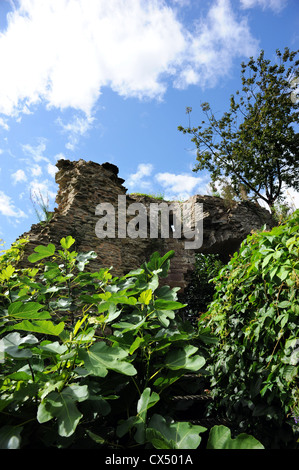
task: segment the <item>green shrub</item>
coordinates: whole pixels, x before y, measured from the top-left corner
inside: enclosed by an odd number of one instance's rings
[[[216,281],[216,292],[214,300],[210,305],[205,320],[220,340],[211,352],[211,362],[210,366],[212,394],[214,401],[214,408],[224,409],[228,418],[237,423],[241,429],[251,432],[266,445],[275,447],[296,446],[299,428],[296,422],[299,414],[298,375],[299,357],[299,303],[298,299],[299,277],[299,211],[297,210],[284,224],[267,231],[251,234],[242,244],[240,250],[220,272]]]
[[[160,200],[164,200],[164,194],[162,193],[151,194],[149,193],[140,193],[136,192],[138,193],[131,193],[132,197],[133,196],[147,197],[156,199]]]
[[[32,268],[18,270],[14,261],[18,261],[20,245],[14,246],[0,260],[0,448],[102,448],[125,449],[143,447],[163,449],[193,449],[199,446],[204,427],[174,420],[171,403],[168,399],[169,391],[188,371],[199,375],[205,365],[205,358],[201,355],[197,330],[182,322],[176,312],[184,306],[177,299],[177,289],[159,285],[159,277],[167,276],[172,251],[161,257],[156,252],[141,268],[114,279],[107,268],[93,273],[84,271],[86,264],[97,255],[93,252],[79,254],[69,250],[75,241],[72,237],[62,238],[59,250],[52,244],[37,247],[28,259],[34,264]],[[217,426],[210,435],[208,444],[210,448],[261,448],[261,444],[251,436],[242,436],[231,440],[229,429]]]

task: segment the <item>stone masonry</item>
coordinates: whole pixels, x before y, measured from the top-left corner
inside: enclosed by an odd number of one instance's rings
[[[157,250],[162,255],[171,250],[175,250],[175,255],[171,262],[171,268],[166,283],[172,287],[186,288],[189,275],[193,268],[196,251],[206,253],[219,253],[224,260],[228,260],[230,255],[237,251],[241,243],[252,230],[258,230],[264,225],[270,228],[274,225],[270,213],[265,209],[253,203],[247,201],[228,205],[226,201],[218,197],[194,195],[187,202],[194,203],[202,203],[205,216],[203,220],[203,244],[198,250],[185,249],[184,238],[173,238],[171,231],[169,238],[139,238],[118,238],[116,217],[116,238],[98,238],[95,232],[95,227],[101,216],[95,214],[97,205],[101,203],[110,203],[117,209],[118,195],[125,195],[127,207],[134,202],[141,202],[145,207],[149,208],[150,203],[162,202],[148,196],[136,196],[127,194],[127,189],[123,186],[124,180],[118,177],[118,168],[114,165],[109,163],[99,164],[81,159],[78,161],[58,160],[57,165],[56,181],[59,185],[56,201],[57,205],[52,218],[47,224],[33,224],[29,232],[23,234],[20,238],[28,237],[30,242],[26,245],[25,260],[37,245],[52,243],[58,246],[61,238],[70,235],[77,241],[71,248],[79,252],[95,251],[98,257],[89,263],[88,269],[95,271],[101,267],[112,267],[111,274],[118,276],[140,267],[143,262],[149,260],[150,255]],[[133,216],[127,216],[127,222]],[[166,201],[168,205],[174,201]]]

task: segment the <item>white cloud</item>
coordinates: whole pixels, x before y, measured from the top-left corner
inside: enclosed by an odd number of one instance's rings
[[[9,127],[6,120],[4,118],[0,117],[0,127],[4,128],[3,129],[8,131],[9,129]]]
[[[89,116],[86,117],[74,116],[73,120],[66,124],[62,122],[61,118],[57,118],[57,122],[61,127],[63,132],[68,134],[69,139],[66,145],[65,144],[66,148],[70,150],[74,150],[79,141],[79,137],[85,136],[87,132],[91,127],[95,119]]]
[[[153,165],[151,164],[145,164],[143,163],[138,165],[136,173],[132,174],[126,179],[126,183],[128,187],[136,189],[134,188],[138,187],[139,188],[150,189],[152,184],[148,181],[145,181],[144,178],[150,176],[153,170]]]
[[[190,5],[191,1],[192,0],[171,0],[173,4],[178,6],[181,7],[185,7]]]
[[[75,116],[73,120],[69,123],[64,125],[59,117],[58,121],[59,123],[65,132],[68,132],[72,134],[84,135],[90,127],[94,119],[95,118],[80,118],[79,116]]]
[[[284,187],[283,189],[283,193],[285,197],[285,200],[290,207],[294,210],[299,209],[299,192],[292,188]]]
[[[32,176],[36,177],[41,175],[42,173],[42,169],[40,165],[35,165],[31,167],[31,170]]]
[[[0,213],[5,216],[19,218],[25,218],[28,216],[21,210],[16,208],[10,197],[7,195],[2,191],[0,191]]]
[[[25,173],[24,170],[20,169],[19,169],[14,173],[12,174],[13,184],[15,184],[19,182],[23,182],[27,181],[27,178]]]
[[[42,0],[19,0],[19,6],[9,15],[7,30],[0,37],[1,52],[0,101],[0,112],[11,115],[45,99],[49,107],[65,108],[70,107],[89,113],[100,95],[101,86],[109,86],[123,96],[157,97],[166,90],[159,80],[160,74],[169,71],[178,53],[183,51],[185,43],[180,24],[176,21],[174,12],[162,2],[135,0],[83,0]]]
[[[154,176],[159,183],[165,190],[168,194],[165,194],[165,199],[174,199],[185,200],[192,196],[192,195],[206,193],[206,185],[207,181],[206,178],[198,177],[182,174],[177,174],[165,172],[166,173],[159,173]]]
[[[230,71],[234,61],[237,57],[254,55],[258,48],[258,41],[252,37],[248,23],[246,18],[241,18],[235,13],[229,0],[217,0],[211,7],[206,17],[197,23],[196,33],[189,35],[189,46],[186,52],[188,61],[187,65],[182,71],[176,82],[177,87],[183,87],[196,84],[205,87],[210,87],[215,86],[220,77],[226,76]]]
[[[49,159],[43,155],[43,154],[46,149],[46,143],[45,139],[41,138],[40,140],[39,138],[39,142],[40,143],[35,146],[28,144],[26,144],[22,145],[22,150],[24,154],[30,156],[34,161],[38,163],[42,161],[50,162],[49,161]]]
[[[58,168],[54,165],[50,163],[49,163],[47,167],[47,170],[50,176],[55,177],[55,175],[58,170]]]
[[[244,9],[256,7],[260,7],[264,10],[267,9],[271,9],[275,12],[279,12],[286,7],[287,3],[288,0],[240,0],[241,4],[241,5]]]
[[[54,159],[57,163],[57,161],[62,159],[65,160],[66,158],[63,153],[59,153],[54,156]]]
[[[138,165],[136,173],[130,175],[126,180],[126,185],[133,190],[137,191],[144,190],[156,192],[157,183],[162,187],[165,200],[185,200],[196,194],[207,194],[207,184],[209,181],[209,177],[198,177],[187,174],[177,174],[168,172],[158,173],[152,176],[154,168],[152,164],[147,164],[143,163]],[[150,180],[146,179],[151,176]]]
[[[56,190],[55,190],[53,182],[46,179],[47,180],[40,181],[36,180],[32,180],[29,185],[30,194],[31,194],[33,198],[38,199],[41,197],[46,201],[48,198],[55,199],[56,195]]]
[[[64,109],[70,107],[91,116],[103,88],[107,86],[124,97],[161,98],[167,87],[167,79],[174,80],[174,86],[202,85],[214,84],[218,78],[228,73],[234,58],[248,56],[256,51],[257,43],[252,37],[246,20],[234,13],[229,0],[215,0],[206,17],[199,22],[195,33],[192,24],[185,25],[180,22],[178,11],[189,2],[179,0],[168,4],[162,0],[48,0],[18,0],[18,6],[9,14],[7,28],[0,36],[0,113],[17,116],[21,113],[30,112],[31,108],[43,102],[49,107]],[[75,142],[68,141],[69,148],[75,145],[79,130],[73,134]]]

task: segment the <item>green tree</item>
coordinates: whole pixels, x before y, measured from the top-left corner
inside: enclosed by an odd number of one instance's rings
[[[294,125],[298,124],[299,110],[299,102],[294,91],[299,75],[299,60],[294,60],[299,51],[292,52],[286,47],[284,53],[277,50],[275,64],[265,58],[263,49],[257,59],[251,57],[247,64],[241,63],[242,94],[238,91],[230,99],[230,112],[225,112],[222,118],[217,119],[211,109],[209,103],[202,103],[201,107],[208,121],[203,121],[199,127],[178,127],[179,131],[190,134],[197,148],[197,162],[194,171],[207,170],[211,173],[211,178],[213,183],[225,178],[229,178],[233,189],[240,197],[243,189],[251,199],[260,199],[264,201],[272,208],[275,202],[283,199],[282,193],[283,185],[299,190],[299,181],[297,169],[298,159],[299,135],[296,131]]]

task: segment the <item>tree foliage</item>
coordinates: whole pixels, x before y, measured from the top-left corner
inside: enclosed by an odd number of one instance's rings
[[[251,58],[247,64],[241,63],[242,94],[237,91],[236,96],[232,95],[230,101],[230,110],[224,113],[223,118],[217,119],[208,102],[201,105],[206,118],[198,127],[177,128],[182,132],[190,134],[197,148],[197,162],[194,171],[207,170],[211,173],[212,183],[228,178],[232,187],[236,194],[240,195],[244,192],[251,197],[265,201],[271,208],[275,202],[282,198],[283,185],[299,190],[298,167],[299,135],[294,127],[298,124],[299,108],[299,101],[294,98],[294,91],[292,87],[299,75],[299,60],[294,60],[299,51],[292,52],[286,47],[284,53],[276,50],[276,60],[274,64],[264,56],[263,50],[257,59]]]

